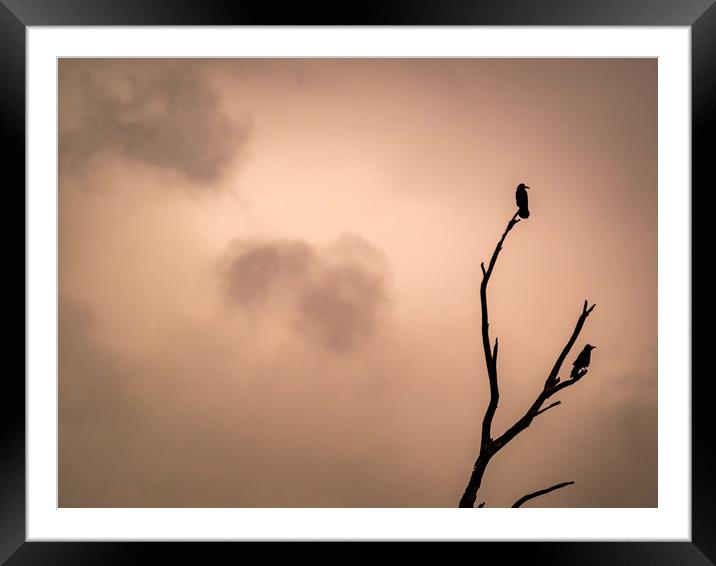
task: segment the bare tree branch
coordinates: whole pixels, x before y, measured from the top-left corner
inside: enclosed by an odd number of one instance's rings
[[[494,349],[491,347],[487,301],[487,287],[498,257],[507,235],[519,221],[518,213],[515,213],[508,223],[506,228],[496,246],[486,269],[483,261],[481,265],[483,276],[480,289],[482,320],[482,340],[490,389],[490,399],[482,423],[480,452],[476,461],[467,487],[460,501],[459,507],[474,507],[477,494],[485,468],[492,454],[492,446],[491,431],[492,423],[499,401],[499,391],[496,361],[497,357],[498,343],[496,338]]]
[[[499,392],[496,363],[498,344],[496,339],[493,351],[490,345],[488,310],[487,305],[487,287],[501,249],[507,235],[519,221],[518,215],[516,212],[508,223],[492,255],[487,270],[482,263],[483,277],[480,290],[482,313],[482,332],[483,346],[485,357],[490,388],[490,400],[483,421],[481,446],[486,447],[491,439],[491,426],[499,401]]]
[[[522,506],[526,502],[532,499],[551,492],[558,489],[571,485],[575,483],[574,481],[569,481],[554,485],[545,489],[540,490],[526,495],[521,498],[515,502],[512,506],[512,508],[517,508]]]
[[[551,397],[560,391],[574,384],[578,381],[587,373],[587,369],[581,369],[577,373],[573,373],[570,379],[560,382],[556,374],[551,381],[549,377],[545,382],[544,388],[537,398],[524,415],[511,427],[493,442],[496,453],[502,448],[511,440],[530,425],[532,421],[542,410],[542,405]],[[588,304],[585,300],[585,305],[579,318],[576,324],[575,329],[567,344],[561,353],[558,360],[550,375],[555,371],[555,367],[559,371],[563,362],[577,339],[586,319],[592,311],[595,305],[590,308],[586,308]]]
[[[537,398],[521,418],[496,439],[491,438],[492,423],[499,403],[499,388],[497,370],[497,362],[498,342],[496,337],[493,349],[490,341],[487,296],[487,287],[498,257],[508,233],[520,221],[517,212],[510,220],[495,248],[487,268],[481,263],[483,276],[480,289],[482,317],[482,340],[490,389],[490,398],[482,423],[480,449],[467,485],[459,504],[460,507],[474,507],[484,473],[491,458],[511,440],[530,425],[536,416],[560,404],[559,400],[543,408],[544,403],[555,394],[579,381],[587,372],[586,368],[574,368],[569,379],[561,382],[558,375],[566,358],[577,340],[584,324],[596,305],[590,306],[586,299],[571,336],[560,353],[552,369],[545,380],[543,388]],[[526,500],[575,482],[568,482],[550,488],[546,491],[531,494],[519,501],[520,505]]]
[[[554,402],[548,406],[536,412],[536,415],[538,415],[552,408],[561,404],[561,401],[556,401]]]
[[[571,337],[570,338],[557,359],[553,368],[546,380],[546,384],[552,384],[556,381],[558,374],[565,359],[576,341],[587,318],[594,308],[596,304],[588,308],[588,301],[585,299],[582,311]]]

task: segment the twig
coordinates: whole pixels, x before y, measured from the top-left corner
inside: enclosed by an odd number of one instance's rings
[[[540,490],[526,495],[521,498],[515,502],[512,506],[512,508],[517,508],[522,506],[526,502],[532,499],[551,492],[558,489],[571,485],[575,483],[574,481],[569,481],[554,485],[545,489]]]
[[[555,402],[544,408],[536,412],[536,415],[538,415],[556,406],[561,404],[561,401],[555,401]]]

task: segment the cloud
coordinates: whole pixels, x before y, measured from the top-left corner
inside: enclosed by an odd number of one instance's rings
[[[238,304],[252,308],[259,306],[267,306],[268,301],[274,296],[280,286],[287,285],[305,284],[309,272],[317,260],[315,251],[305,242],[296,240],[292,241],[250,242],[236,241],[232,243],[233,256],[230,260],[227,273],[229,294]]]
[[[351,350],[357,344],[363,343],[371,337],[376,325],[377,308],[384,298],[382,276],[371,273],[355,266],[339,266],[326,269],[317,282],[301,296],[299,328],[305,328],[312,333],[327,347],[332,350],[343,351]]]
[[[377,329],[381,312],[386,304],[387,262],[379,250],[358,236],[345,234],[324,248],[315,247],[301,240],[272,240],[268,241],[236,240],[230,245],[222,270],[228,298],[254,316],[277,315],[301,336],[335,352],[346,352],[358,349],[370,341]]]
[[[118,154],[126,159],[161,169],[176,172],[198,187],[217,180],[247,140],[247,125],[234,123],[222,113],[217,95],[211,87],[206,76],[188,62],[145,63],[116,61],[103,62],[101,67],[93,60],[62,60],[60,64],[60,167],[63,172],[80,170],[95,159],[108,154]]]

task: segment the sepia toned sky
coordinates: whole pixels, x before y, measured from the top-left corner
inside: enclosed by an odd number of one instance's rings
[[[478,496],[489,507],[509,506],[525,494],[565,480],[576,484],[527,503],[533,507],[654,507],[657,503],[657,65],[653,59],[302,59],[148,60],[64,59],[59,61],[59,505],[63,507],[456,507],[479,447],[481,421],[489,396],[480,332],[480,261],[487,261],[515,208],[514,189],[521,181],[530,186],[530,216],[509,233],[489,287],[491,333],[499,338],[500,403],[492,430],[497,436],[531,405],[575,324],[585,298],[597,304],[565,366],[566,370],[586,342],[597,346],[586,378],[557,395],[563,403],[540,417],[491,461]]]

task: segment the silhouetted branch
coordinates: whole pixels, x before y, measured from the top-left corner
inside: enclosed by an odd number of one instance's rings
[[[582,369],[565,381],[559,382],[556,372],[560,370],[563,362],[577,339],[585,321],[596,305],[589,308],[586,300],[583,309],[570,338],[550,373],[550,378],[554,373],[554,379],[548,378],[545,382],[543,390],[521,419],[494,441],[495,451],[498,451],[516,436],[528,427],[536,416],[549,408],[542,409],[543,404],[551,397],[560,391],[576,383],[587,373],[587,369]]]
[[[521,498],[515,502],[512,506],[512,508],[517,508],[522,506],[526,502],[532,499],[551,492],[558,489],[571,485],[575,483],[574,481],[569,481],[554,485],[548,488],[537,491],[526,495]]]
[[[557,359],[553,368],[547,378],[546,383],[550,384],[554,383],[558,376],[558,374],[564,361],[577,339],[580,333],[584,323],[591,312],[595,308],[596,304],[595,304],[588,308],[588,301],[585,299],[582,311],[571,337],[570,338]]]
[[[480,290],[482,313],[482,337],[490,390],[490,400],[483,421],[481,446],[486,446],[490,439],[492,422],[499,400],[499,392],[496,363],[498,344],[496,337],[493,351],[490,346],[489,325],[487,302],[487,287],[506,236],[519,221],[517,213],[515,213],[508,223],[492,255],[487,270],[482,263],[483,277]]]
[[[497,361],[498,342],[495,338],[494,350],[491,346],[489,331],[489,322],[487,300],[487,287],[498,257],[507,235],[519,221],[518,213],[515,213],[508,223],[506,228],[496,246],[486,269],[483,261],[481,265],[483,276],[480,289],[482,320],[482,340],[490,390],[490,399],[483,420],[482,426],[480,451],[467,487],[460,502],[459,507],[474,507],[477,493],[484,473],[484,469],[492,454],[491,426],[499,401],[499,391],[497,375]]]
[[[492,255],[487,268],[481,263],[483,276],[480,289],[482,317],[482,340],[490,389],[490,398],[482,423],[480,449],[467,485],[459,504],[460,507],[474,507],[477,496],[486,467],[493,456],[522,431],[529,427],[535,417],[560,404],[559,400],[543,408],[544,403],[555,394],[579,381],[587,372],[586,368],[574,367],[569,379],[561,382],[558,375],[566,358],[577,340],[584,324],[596,305],[589,306],[586,300],[571,336],[557,358],[553,367],[546,379],[542,390],[534,402],[520,419],[496,439],[492,439],[491,432],[492,424],[499,400],[499,388],[497,370],[497,362],[498,342],[496,338],[492,349],[489,333],[489,323],[487,297],[487,287],[498,257],[507,235],[519,221],[517,212],[508,223]],[[519,501],[520,506],[524,501],[574,482],[568,482],[528,496]]]
[[[520,220],[518,217],[518,213],[514,213],[516,214],[511,218],[496,247],[490,260],[488,268],[484,275],[486,280],[488,280],[493,270],[498,256],[502,248],[502,246],[507,235],[512,229]],[[483,268],[484,270],[484,263]]]
[[[561,401],[556,401],[548,406],[536,412],[536,415],[538,415],[556,406],[561,404]]]

